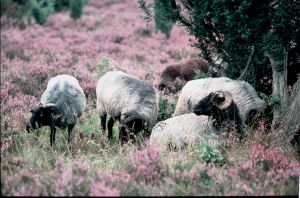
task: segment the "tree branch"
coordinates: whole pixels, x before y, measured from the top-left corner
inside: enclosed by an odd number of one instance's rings
[[[251,48],[251,53],[247,62],[247,64],[245,68],[238,79],[240,80],[243,79],[246,73],[251,62],[252,61],[255,50],[255,48],[253,45]]]
[[[185,17],[180,14],[180,11],[176,4],[176,0],[173,0],[171,1],[172,7],[175,11],[175,13],[173,14],[177,15],[173,18],[176,18],[184,25],[188,27],[188,28],[192,26],[192,25],[189,21],[189,20],[185,18]]]

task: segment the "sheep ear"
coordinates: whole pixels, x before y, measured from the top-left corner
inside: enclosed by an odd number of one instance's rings
[[[53,118],[54,121],[60,120],[64,117],[63,116],[62,114],[56,115],[54,115],[54,117],[52,113]]]

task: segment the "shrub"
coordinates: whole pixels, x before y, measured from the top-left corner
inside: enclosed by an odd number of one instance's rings
[[[169,102],[168,99],[161,97],[159,99],[159,111],[157,119],[157,121],[167,120],[166,119],[170,118],[175,109],[176,104],[174,103]]]
[[[204,137],[204,141],[196,147],[196,148],[195,152],[199,154],[200,159],[208,163],[218,163],[223,161],[224,159],[224,158],[221,152],[214,147],[210,144],[210,140],[213,140],[214,136],[210,134]]]
[[[42,25],[46,23],[49,15],[54,11],[54,2],[52,1],[42,0],[44,1],[37,1],[33,4],[32,9],[32,14],[38,24]]]
[[[83,0],[70,0],[70,11],[71,9],[70,16],[75,20],[76,20],[80,18],[82,14],[83,10],[84,3]]]
[[[156,31],[161,30],[159,31],[163,32],[169,39],[172,28],[173,22],[170,20],[166,18],[166,15],[169,10],[165,7],[160,4],[165,4],[169,6],[167,7],[171,7],[171,1],[167,1],[163,2],[155,0],[154,3],[154,7],[155,27]]]

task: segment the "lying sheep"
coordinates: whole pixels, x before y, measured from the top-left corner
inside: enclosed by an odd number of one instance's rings
[[[104,131],[106,130],[106,120],[107,112],[111,117],[107,125],[108,131],[108,138],[112,139],[112,127],[117,119],[120,123],[120,134],[119,138],[121,142],[127,141],[128,137],[133,138],[135,134],[144,129],[147,132],[151,131],[157,118],[158,110],[158,95],[154,88],[150,85],[121,71],[111,71],[102,76],[98,81],[96,90],[97,96],[97,108],[101,122],[101,126]]]
[[[81,116],[86,106],[86,99],[85,95],[76,78],[68,75],[63,74],[50,79],[48,83],[47,87],[41,98],[41,101],[38,107],[31,111],[32,115],[29,122],[26,127],[26,130],[29,132],[34,129],[40,128],[43,126],[50,126],[51,133],[50,134],[50,143],[51,147],[55,142],[56,127],[64,129],[68,126],[68,142],[70,143],[71,139],[70,138],[72,130],[76,123],[76,119]]]
[[[253,113],[264,109],[266,105],[265,105],[264,101],[259,98],[256,92],[252,86],[248,83],[244,81],[233,80],[226,77],[222,77],[218,78],[207,78],[189,81],[183,88],[178,100],[173,116],[177,116],[182,114],[191,113],[198,102],[209,95],[210,93],[215,92],[220,90],[229,92],[232,96],[234,102],[239,110],[240,115],[241,119],[243,125],[249,121],[249,115],[253,114]]]
[[[211,93],[207,96],[205,97],[201,100],[194,106],[193,111],[196,115],[205,115],[210,116],[215,120],[217,125],[219,126],[225,121],[234,121],[236,129],[240,139],[240,140],[244,137],[243,124],[240,115],[239,110],[232,98],[232,96],[229,92],[223,91],[217,91]]]
[[[185,62],[184,63],[171,65],[165,68],[162,73],[160,77],[160,81],[158,85],[159,90],[167,89],[171,89],[175,86],[175,82],[176,78],[178,78],[186,82],[190,80],[194,79],[197,70],[199,70],[204,73],[207,73],[209,70],[209,66],[206,60],[204,59],[199,58],[195,58],[189,60]]]
[[[181,150],[187,147],[194,146],[192,145],[203,143],[205,135],[213,134],[217,136],[220,135],[220,131],[215,128],[212,120],[207,116],[201,115],[203,116],[198,116],[192,113],[188,114],[185,114],[167,119],[156,124],[153,129],[151,133],[150,140],[150,144],[153,145],[162,150],[171,150],[175,149]],[[213,139],[208,142],[212,147],[217,148],[221,145],[222,140]]]

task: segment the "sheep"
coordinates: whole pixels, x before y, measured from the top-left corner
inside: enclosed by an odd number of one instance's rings
[[[232,98],[232,96],[229,92],[223,91],[217,91],[211,93],[198,102],[193,108],[193,112],[197,115],[205,115],[210,116],[215,120],[217,125],[219,126],[225,121],[234,121],[236,129],[240,139],[240,140],[244,137],[243,125],[239,111],[239,110]]]
[[[159,82],[158,87],[161,91],[165,89],[170,90],[174,87],[176,78],[178,78],[184,82],[185,81],[186,82],[193,79],[196,75],[196,71],[199,70],[204,73],[208,73],[209,69],[209,65],[205,59],[197,58],[195,58],[179,64],[170,65],[164,69],[160,77],[160,81]]]
[[[52,78],[49,81],[46,89],[42,95],[39,105],[35,109],[31,110],[32,115],[26,127],[27,132],[30,132],[35,129],[40,128],[43,126],[49,126],[51,131],[50,136],[50,143],[51,147],[55,142],[56,127],[63,129],[68,128],[68,143],[72,142],[71,141],[71,133],[73,129],[76,124],[76,119],[81,116],[86,106],[86,98],[84,93],[77,79],[70,75],[62,74]]]
[[[203,142],[205,136],[212,134],[214,137],[218,137],[222,132],[214,127],[214,121],[208,116],[202,115],[198,116],[193,113],[189,114],[185,114],[167,119],[156,124],[153,129],[151,133],[150,140],[149,144],[154,146],[161,150],[182,150],[187,147],[191,147],[196,144],[199,144]],[[208,142],[212,146],[216,148],[221,145],[222,140],[221,140],[215,138]]]
[[[134,135],[143,130],[147,133],[152,129],[156,121],[158,112],[158,104],[159,96],[153,86],[148,84],[145,82],[127,74],[121,71],[110,71],[101,77],[98,82],[96,87],[97,101],[97,110],[99,114],[101,127],[105,132],[106,128],[106,118],[108,113],[111,117],[107,124],[108,132],[108,139],[112,139],[112,128],[116,119],[120,124],[119,140],[123,143],[129,140],[127,138],[134,139]]]
[[[176,106],[173,116],[177,116],[182,114],[191,113],[198,102],[209,95],[210,93],[218,91],[226,91],[231,93],[234,102],[239,110],[239,113],[241,118],[242,126],[249,122],[249,116],[259,111],[263,110],[266,106],[264,101],[259,98],[256,92],[252,86],[248,83],[244,81],[233,80],[229,78],[225,77],[220,77],[218,78],[207,78],[195,80],[190,81],[183,87]]]

